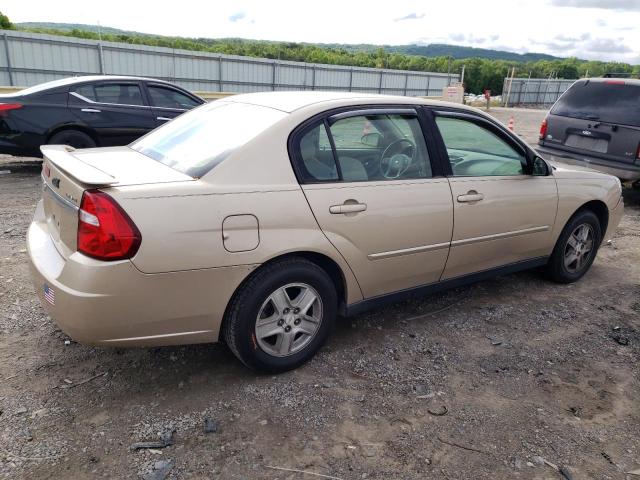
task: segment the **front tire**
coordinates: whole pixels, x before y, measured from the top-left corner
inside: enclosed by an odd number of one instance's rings
[[[312,358],[326,340],[334,323],[337,312],[337,293],[332,280],[322,268],[304,258],[289,258],[266,265],[257,271],[236,293],[228,309],[223,325],[222,334],[231,351],[248,367],[263,372],[281,372],[296,368]]]
[[[602,239],[602,230],[598,217],[591,210],[583,210],[573,216],[562,231],[547,265],[547,273],[550,279],[559,283],[572,283],[580,279],[590,268],[595,258]]]

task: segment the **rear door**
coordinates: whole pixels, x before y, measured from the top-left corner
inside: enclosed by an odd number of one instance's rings
[[[546,146],[625,163],[635,163],[640,143],[640,85],[631,84],[624,80],[612,79],[610,80],[586,80],[576,82],[555,104],[548,119],[547,133],[542,141]]]
[[[449,110],[436,112],[435,120],[450,167],[449,176],[454,207],[454,227],[449,256],[442,279],[449,279],[548,255],[551,243],[551,231],[555,221],[558,199],[555,179],[546,170],[532,174],[525,173],[526,149],[493,122],[474,114]]]
[[[100,146],[116,146],[125,145],[145,134],[157,126],[149,105],[145,102],[140,83],[136,81],[107,81],[97,83],[83,84],[71,89],[69,99],[69,107],[81,122],[96,132],[99,137]]]
[[[297,132],[293,137],[292,150],[294,165],[305,195],[323,232],[348,262],[367,298],[438,281],[445,265],[453,226],[451,194],[447,180],[433,168],[417,112],[411,108],[389,109],[374,108],[346,111],[315,121]]]
[[[156,125],[161,125],[190,109],[200,105],[204,103],[199,99],[181,90],[165,84],[146,82],[146,88]]]

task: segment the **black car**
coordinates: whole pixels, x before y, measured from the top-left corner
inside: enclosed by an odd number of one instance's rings
[[[78,148],[125,145],[185,111],[205,103],[203,99],[181,88],[164,81],[138,77],[118,76],[82,76],[54,81],[28,88],[12,94],[0,95],[0,153],[29,156],[41,156],[39,147],[44,144],[65,144]]]
[[[637,183],[640,178],[640,80],[623,78],[591,78],[577,81],[559,98],[542,124],[540,131],[539,152],[548,159],[573,164],[583,165]]]

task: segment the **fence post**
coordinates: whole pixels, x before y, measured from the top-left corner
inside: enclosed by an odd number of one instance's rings
[[[105,74],[104,67],[103,51],[101,42],[98,42],[97,47],[98,58],[99,68],[99,73],[101,74]]]
[[[316,82],[316,66],[314,63],[312,66],[312,90],[315,90]]]
[[[431,76],[427,75],[427,84],[426,89],[425,96],[429,96],[430,88],[430,80]]]
[[[407,92],[408,82],[409,75],[407,72],[405,75],[405,79],[403,93],[404,96],[407,96]]]
[[[223,71],[222,61],[222,57],[221,53],[218,57],[218,76],[219,92],[223,92],[223,77],[222,79]]]
[[[378,93],[382,93],[382,91],[383,77],[384,73],[382,69],[380,72],[379,84],[378,89]]]
[[[272,91],[274,91],[276,90],[276,86],[277,66],[277,61],[273,59],[272,81]]]
[[[7,35],[6,32],[3,36],[4,45],[7,65],[7,69],[9,80],[10,87],[14,85],[11,61]]]

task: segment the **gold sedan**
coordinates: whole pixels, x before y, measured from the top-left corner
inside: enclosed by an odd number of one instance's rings
[[[603,240],[612,235],[624,211],[619,180],[593,171],[551,165],[495,120],[476,109],[405,97],[319,92],[281,92],[239,95],[205,105],[183,115],[128,146],[77,150],[64,146],[43,146],[43,199],[38,204],[27,240],[35,288],[46,310],[64,331],[78,341],[105,346],[151,346],[224,341],[243,363],[258,370],[279,371],[295,368],[312,357],[326,339],[337,316],[350,316],[370,308],[509,272],[543,266],[552,281],[574,282],[588,271]]]

